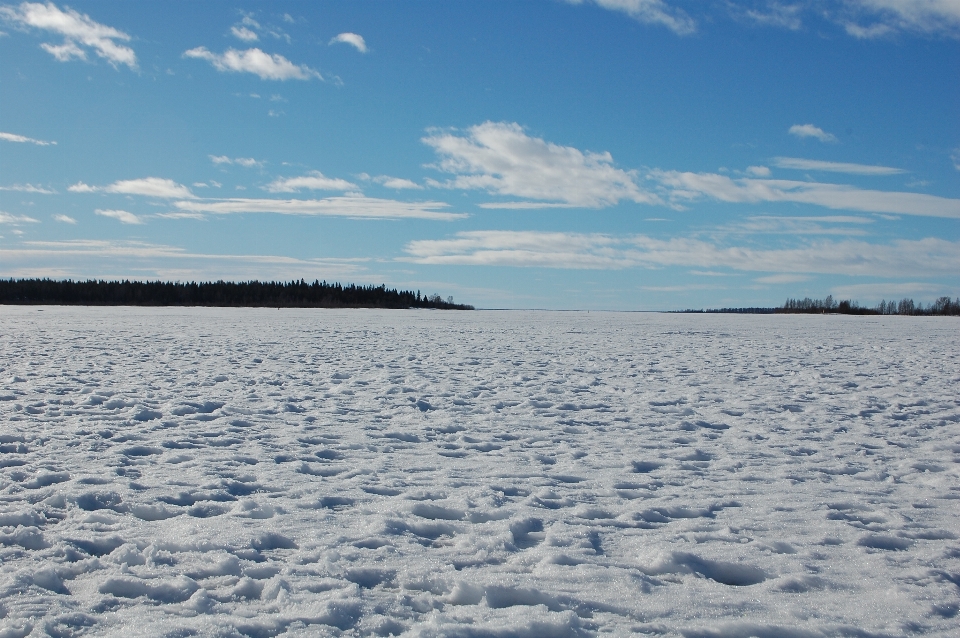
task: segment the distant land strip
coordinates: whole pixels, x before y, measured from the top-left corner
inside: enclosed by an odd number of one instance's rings
[[[960,297],[954,300],[944,295],[925,307],[922,302],[916,303],[911,299],[904,298],[899,301],[882,301],[875,307],[860,306],[858,302],[849,300],[835,301],[831,295],[822,300],[808,298],[800,299],[788,299],[782,307],[753,307],[712,309],[704,310],[689,309],[677,312],[686,313],[722,313],[745,314],[835,314],[858,315],[894,315],[917,316],[960,316]]]
[[[93,280],[83,281],[40,279],[0,279],[0,304],[11,305],[162,306],[258,307],[315,308],[372,308],[395,309],[422,308],[453,310],[473,310],[474,306],[454,303],[452,297],[443,300],[438,294],[421,296],[419,291],[400,291],[380,286],[344,285],[317,280],[309,284],[305,280],[286,282],[231,282],[223,281],[209,282],[107,281]]]

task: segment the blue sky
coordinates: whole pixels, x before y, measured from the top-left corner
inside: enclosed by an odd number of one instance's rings
[[[960,0],[854,0],[838,1],[532,0],[525,2],[97,2],[0,4],[0,276],[180,280],[323,279],[419,290],[483,307],[643,310],[781,304],[786,297],[834,295],[872,305],[881,299],[960,297]]]

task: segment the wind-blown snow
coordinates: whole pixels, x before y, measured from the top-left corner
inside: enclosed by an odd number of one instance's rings
[[[613,313],[473,312],[3,307],[0,315],[0,635],[231,636],[315,635],[558,636],[641,633],[690,637],[953,636],[960,626],[960,327],[953,318],[663,315]]]

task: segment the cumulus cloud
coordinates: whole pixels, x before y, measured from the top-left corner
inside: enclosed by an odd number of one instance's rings
[[[117,194],[139,195],[163,199],[184,198],[191,198],[195,197],[188,188],[169,179],[154,177],[147,177],[138,179],[117,181],[105,187],[91,186],[81,181],[69,187],[67,191],[79,193],[103,192]]]
[[[69,224],[74,225],[78,222],[75,219],[64,214],[56,214],[51,217],[56,221]]]
[[[91,49],[100,57],[106,60],[115,67],[122,64],[134,70],[138,67],[135,53],[132,49],[117,42],[131,40],[129,35],[114,28],[96,22],[88,16],[71,9],[62,10],[50,2],[45,4],[39,3],[23,2],[17,7],[0,7],[0,15],[7,21],[22,27],[30,27],[47,31],[64,37],[63,44],[56,45],[45,43],[40,45],[58,60],[87,59],[87,50]]]
[[[859,175],[872,175],[879,176],[905,173],[905,170],[893,167],[824,161],[785,157],[775,157],[773,164],[780,168],[801,170],[834,172]]]
[[[358,176],[365,181],[372,181],[391,189],[400,190],[423,190],[423,186],[407,179],[383,175],[372,177],[365,173],[363,173]]]
[[[257,33],[244,26],[231,26],[231,32],[233,36],[245,42],[253,42],[259,39]]]
[[[18,225],[24,223],[40,223],[36,219],[23,215],[14,215],[1,211],[0,212],[0,224]]]
[[[265,188],[268,192],[281,193],[290,193],[297,192],[302,189],[317,190],[336,190],[345,191],[358,189],[356,185],[343,179],[326,177],[318,171],[312,171],[308,175],[289,178],[279,178],[269,184]]]
[[[4,132],[0,132],[0,140],[18,143],[30,143],[41,146],[56,145],[57,141],[47,141],[39,140],[20,135]]]
[[[687,35],[696,31],[696,23],[690,16],[680,9],[672,7],[662,0],[590,0],[595,4],[606,9],[623,13],[643,24],[652,24],[664,26],[679,35]],[[572,4],[581,4],[585,0],[566,0]]]
[[[15,184],[8,186],[0,186],[0,191],[7,191],[22,192],[40,194],[55,194],[57,192],[46,188],[28,183],[29,184]]]
[[[399,190],[409,189],[416,190],[423,190],[422,186],[408,179],[392,177],[381,176],[383,179],[379,183],[388,188]]]
[[[320,73],[305,65],[296,65],[281,55],[264,53],[260,48],[253,48],[241,51],[231,48],[222,54],[213,53],[204,47],[200,46],[185,52],[183,57],[207,60],[220,72],[246,72],[254,74],[265,80],[277,80],[281,81],[293,79],[301,80],[322,79]]]
[[[121,210],[108,210],[96,209],[95,213],[100,216],[116,219],[125,224],[129,224],[136,225],[143,224],[143,221],[136,215],[127,211]]]
[[[463,136],[450,132],[433,132],[422,140],[440,156],[439,169],[456,176],[445,183],[431,182],[436,186],[465,189],[480,189],[495,194],[528,198],[546,203],[493,204],[502,207],[520,208],[560,205],[596,208],[613,205],[623,200],[645,203],[655,203],[659,201],[655,195],[644,191],[636,184],[636,172],[615,168],[610,153],[583,152],[575,148],[556,145],[527,135],[517,123],[487,122],[469,128]]]
[[[467,214],[444,212],[449,205],[442,202],[402,202],[394,200],[363,197],[331,197],[319,200],[238,198],[211,200],[190,200],[174,202],[176,207],[185,212],[216,214],[255,213],[269,213],[312,216],[329,216],[376,219],[422,219],[448,221],[465,218]]]
[[[826,132],[820,128],[812,124],[803,124],[801,125],[793,125],[789,128],[788,133],[802,139],[812,137],[822,142],[836,142],[837,138],[832,134]]]
[[[860,189],[849,185],[783,180],[746,178],[736,179],[717,174],[670,171],[652,171],[650,177],[659,182],[668,192],[669,199],[674,203],[695,200],[704,197],[732,203],[788,202],[812,204],[832,209],[880,213],[938,217],[960,219],[960,199],[953,199],[924,194]]]
[[[352,46],[362,53],[366,53],[368,51],[364,38],[358,34],[346,32],[347,33],[341,33],[330,40],[329,44],[344,43]]]
[[[66,189],[70,192],[81,193],[89,193],[96,192],[101,189],[97,187],[91,186],[81,181],[80,181],[75,184],[70,186]]]
[[[590,269],[619,269],[631,267],[661,267],[674,266],[708,268],[727,268],[738,271],[801,274],[836,274],[854,276],[945,276],[960,271],[960,243],[934,238],[915,240],[899,240],[886,244],[874,244],[858,240],[822,241],[793,248],[759,249],[747,246],[729,246],[691,238],[658,239],[642,235],[620,236],[601,234],[561,233],[533,231],[466,231],[458,233],[451,239],[411,241],[404,247],[410,262],[435,265],[472,265]]]

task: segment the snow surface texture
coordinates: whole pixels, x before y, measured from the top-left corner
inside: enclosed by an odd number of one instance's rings
[[[960,324],[951,318],[667,315],[608,313],[378,311],[4,307],[0,317],[0,635],[259,636],[287,635],[568,636],[642,633],[692,637],[956,636],[960,627]]]

